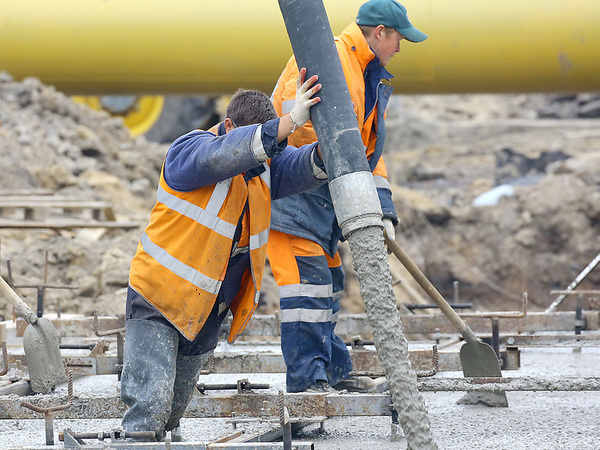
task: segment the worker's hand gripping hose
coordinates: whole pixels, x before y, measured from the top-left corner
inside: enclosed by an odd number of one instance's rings
[[[321,84],[314,84],[318,78],[315,74],[306,81],[304,81],[306,69],[302,67],[297,79],[297,87],[295,104],[293,108],[290,112],[290,117],[294,125],[294,129],[301,127],[310,119],[310,107],[321,101],[319,97],[310,98],[321,89]]]

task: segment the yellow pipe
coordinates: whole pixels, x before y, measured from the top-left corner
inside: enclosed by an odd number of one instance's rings
[[[76,95],[124,95],[215,94],[230,93],[239,87],[256,88],[269,93],[292,51],[276,0],[175,0],[167,1],[129,0],[2,0],[0,11],[0,70],[5,70],[18,80],[33,75],[65,92]],[[403,0],[413,24],[431,37],[420,44],[402,43],[402,54],[392,59],[389,68],[394,75],[395,93],[600,92],[600,10],[597,0]],[[324,0],[333,32],[337,34],[354,19],[363,0]]]

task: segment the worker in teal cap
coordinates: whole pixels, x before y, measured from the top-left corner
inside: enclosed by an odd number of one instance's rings
[[[416,43],[424,41],[428,36],[412,26],[411,22],[409,21],[406,8],[395,0],[371,0],[361,6],[356,19],[356,23],[360,26],[374,26],[383,25],[388,28],[394,29],[400,33],[405,39],[411,42]]]
[[[281,345],[286,367],[286,384],[288,392],[312,391],[317,392],[345,389],[353,391],[368,391],[374,388],[374,381],[366,377],[349,377],[352,365],[348,349],[335,331],[344,276],[340,257],[337,248],[343,234],[337,222],[328,185],[273,202],[268,255],[273,273],[279,288],[281,315]],[[374,178],[384,217],[383,222],[387,234],[392,239],[395,235],[394,227],[398,221],[382,155],[385,137],[384,115],[392,90],[390,83],[392,76],[385,68],[393,56],[400,51],[400,41],[421,42],[428,36],[412,26],[404,6],[393,0],[371,0],[361,5],[356,19],[335,40],[369,165]],[[280,76],[272,96],[276,111],[280,117],[292,110],[296,102],[296,80],[299,72],[293,56]],[[310,121],[290,135],[289,142],[298,147],[318,140]]]

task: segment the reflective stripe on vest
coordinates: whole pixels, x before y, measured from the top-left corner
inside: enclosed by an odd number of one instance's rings
[[[170,255],[167,251],[156,245],[152,242],[146,233],[143,233],[140,241],[144,251],[164,267],[199,288],[212,294],[218,294],[221,287],[221,281],[213,279],[203,274],[192,267],[187,265]]]
[[[169,193],[159,186],[157,193],[157,201],[162,203],[170,209],[188,217],[193,220],[223,236],[232,239],[234,235],[237,224],[232,224],[222,220],[218,217],[218,213],[226,198],[231,181],[229,178],[228,180],[217,183],[210,199],[205,209],[181,199]]]
[[[268,240],[269,232],[269,230],[265,230],[256,235],[251,235],[249,240],[249,244],[250,250],[255,250],[267,244]]]

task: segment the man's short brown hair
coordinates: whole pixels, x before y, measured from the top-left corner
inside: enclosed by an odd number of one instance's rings
[[[231,119],[236,126],[243,126],[252,124],[263,123],[269,120],[277,118],[277,114],[271,101],[267,95],[260,91],[254,90],[239,89],[232,97],[226,110],[227,117]]]
[[[376,27],[377,26],[363,25],[358,25],[362,32],[364,36],[370,36],[374,31]],[[394,28],[386,27],[384,25],[386,36],[386,37],[390,35],[394,30]]]

